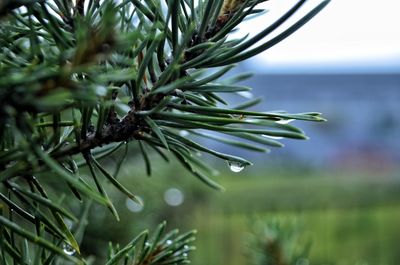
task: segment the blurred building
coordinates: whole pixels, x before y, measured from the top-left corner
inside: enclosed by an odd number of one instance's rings
[[[254,159],[263,159],[276,161],[289,158],[294,163],[304,163],[316,166],[352,167],[381,170],[396,167],[400,158],[400,74],[298,74],[280,74],[274,75],[260,74],[252,77],[243,83],[253,88],[254,96],[262,96],[264,100],[256,109],[261,110],[285,110],[293,113],[313,111],[322,112],[324,117],[329,121],[325,123],[313,123],[296,121],[295,125],[303,128],[311,139],[307,141],[284,140],[286,147],[282,149],[274,149],[272,153],[268,155],[251,154],[246,152],[246,157],[250,156]],[[235,153],[241,152],[236,149]]]

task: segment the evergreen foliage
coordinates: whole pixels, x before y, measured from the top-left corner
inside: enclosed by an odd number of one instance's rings
[[[277,219],[265,221],[258,220],[253,224],[253,230],[248,239],[248,253],[250,264],[257,265],[305,265],[310,263],[308,258],[311,245],[311,241],[305,240],[301,230],[300,224],[295,222],[284,222]]]
[[[182,131],[204,138],[209,138],[241,148],[265,152],[269,146],[276,147],[283,146],[275,138],[307,139],[302,130],[287,123],[292,120],[323,121],[319,113],[260,112],[248,110],[259,102],[259,98],[244,102],[238,106],[229,106],[222,93],[238,94],[251,88],[235,84],[249,76],[242,75],[221,79],[234,65],[270,48],[297,30],[325,7],[328,1],[322,2],[300,19],[272,37],[268,36],[273,33],[304,5],[305,0],[300,0],[276,21],[251,38],[231,39],[229,35],[244,19],[263,13],[256,5],[266,0],[126,0],[122,1],[78,0],[1,0],[0,5],[0,194],[0,264],[63,264],[68,261],[78,264],[89,264],[94,262],[80,254],[79,246],[86,226],[89,206],[94,202],[107,206],[118,221],[118,214],[107,194],[106,182],[110,182],[114,187],[131,199],[140,202],[133,192],[124,187],[116,177],[124,157],[114,172],[109,172],[102,164],[102,160],[119,149],[128,149],[131,142],[138,142],[150,175],[152,162],[147,155],[150,150],[158,152],[165,160],[174,157],[197,178],[213,188],[222,189],[211,177],[215,171],[193,153],[207,153],[229,163],[236,172],[252,163],[243,158],[215,151],[181,134]],[[107,264],[182,264],[188,262],[187,253],[194,236],[193,232],[179,234],[175,231],[162,235],[165,224],[161,224],[150,238],[146,230],[124,247],[110,245]],[[82,202],[80,212],[70,212],[64,201],[74,199]],[[63,195],[50,183],[49,179],[61,186]],[[80,173],[85,166],[90,174],[89,178]]]

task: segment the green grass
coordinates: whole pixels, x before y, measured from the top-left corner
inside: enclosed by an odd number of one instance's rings
[[[398,249],[398,242],[400,238],[400,179],[394,174],[376,177],[369,174],[319,174],[291,177],[285,176],[266,177],[260,176],[233,176],[225,177],[220,180],[228,190],[222,194],[215,194],[207,204],[203,204],[195,209],[195,213],[186,219],[189,224],[199,230],[197,245],[198,249],[194,255],[193,264],[216,264],[244,265],[249,264],[244,254],[244,247],[246,240],[246,234],[250,229],[251,223],[255,216],[267,219],[271,218],[296,219],[303,223],[304,235],[313,241],[310,259],[312,264],[363,265],[400,265],[400,253]]]
[[[288,220],[296,219],[303,224],[304,235],[312,240],[310,265],[400,265],[400,252],[397,247],[400,237],[400,172],[377,172],[355,171],[351,172],[331,171],[306,171],[293,168],[289,171],[273,169],[246,169],[238,175],[226,171],[214,179],[226,188],[226,192],[218,192],[211,190],[178,166],[158,164],[153,176],[149,178],[142,176],[144,171],[143,165],[124,168],[121,175],[121,181],[128,184],[128,188],[134,192],[139,191],[145,202],[145,210],[140,213],[130,213],[126,210],[124,197],[116,204],[121,214],[120,230],[115,225],[109,229],[104,229],[104,225],[113,223],[107,220],[101,224],[101,229],[109,231],[115,236],[114,241],[127,239],[145,227],[152,227],[160,221],[166,219],[170,227],[178,227],[183,231],[194,228],[198,230],[196,245],[197,249],[192,255],[194,264],[205,265],[251,265],[245,255],[246,236],[251,227],[255,217],[264,219],[277,218]],[[163,192],[170,187],[177,187],[185,193],[185,203],[179,207],[167,207],[163,201]],[[94,229],[93,233],[97,239],[99,229]]]

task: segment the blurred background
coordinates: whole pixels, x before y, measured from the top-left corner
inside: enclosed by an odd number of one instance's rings
[[[174,162],[166,163],[155,153],[150,159],[161,161],[155,164],[151,178],[146,177],[143,159],[133,151],[120,173],[121,180],[135,193],[140,195],[144,201],[143,208],[115,192],[114,196],[121,211],[121,222],[116,226],[107,210],[100,207],[92,208],[92,218],[96,220],[89,228],[84,247],[88,253],[96,253],[98,244],[107,244],[108,237],[117,242],[126,242],[137,232],[144,228],[154,228],[159,221],[166,219],[169,227],[187,230],[194,228],[198,230],[197,250],[192,253],[193,264],[266,265],[254,260],[254,256],[258,250],[252,247],[255,228],[260,222],[266,224],[259,236],[268,230],[268,224],[273,220],[287,224],[295,223],[300,236],[312,245],[308,256],[295,264],[382,265],[400,265],[400,254],[398,250],[400,215],[400,63],[400,2],[395,0],[374,1],[370,0],[333,0],[323,12],[292,36],[259,56],[239,65],[232,73],[254,72],[254,76],[243,83],[252,87],[254,97],[262,96],[264,100],[256,110],[286,110],[290,112],[319,111],[329,122],[323,123],[295,122],[311,137],[309,141],[284,141],[285,148],[272,150],[270,154],[251,153],[226,147],[211,141],[205,144],[215,149],[250,158],[256,164],[238,173],[232,173],[223,161],[214,161],[204,156],[206,163],[213,163],[220,172],[216,180],[227,189],[222,193],[210,190]],[[270,0],[262,6],[270,11],[248,22],[232,37],[256,33],[297,1]],[[243,94],[229,99],[234,104],[252,95]],[[309,1],[303,13],[319,1]],[[287,25],[302,15],[298,13]],[[114,166],[113,161],[108,161],[110,167]],[[100,228],[105,233],[98,234]]]

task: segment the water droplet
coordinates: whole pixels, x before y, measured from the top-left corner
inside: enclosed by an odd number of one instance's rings
[[[151,243],[147,242],[145,242],[145,246],[148,247],[152,246],[151,245]]]
[[[295,120],[293,119],[282,119],[277,121],[276,122],[276,123],[280,124],[284,124],[282,125],[287,124],[288,124],[293,121]]]
[[[283,139],[284,138],[279,136],[275,136],[265,135],[265,134],[261,136],[272,139],[277,140]]]
[[[133,200],[128,198],[126,201],[126,207],[132,212],[141,212],[143,209],[144,207],[142,202],[142,205]],[[141,201],[143,200],[139,197],[137,198]]]
[[[167,240],[166,243],[168,245],[172,245],[173,241],[172,243],[172,240]]]
[[[100,85],[96,87],[96,94],[99,96],[106,96],[107,94],[107,88],[103,86]]]
[[[228,161],[228,165],[231,171],[237,173],[243,170],[245,166],[243,163],[236,161]]]
[[[179,134],[181,137],[185,137],[189,135],[189,132],[185,130],[181,130],[179,133]]]
[[[187,257],[189,255],[187,253],[183,253],[182,255],[183,257]]]
[[[167,190],[166,190],[164,194],[164,199],[167,204],[171,206],[178,206],[182,204],[184,200],[184,195],[182,191],[176,188],[171,188]]]
[[[75,253],[75,249],[70,245],[66,243],[63,243],[63,249],[64,253],[70,256],[74,254]]]
[[[189,246],[188,245],[184,245],[183,249],[184,248],[186,250],[190,249],[189,248]]]
[[[253,98],[253,94],[251,92],[245,91],[241,91],[237,92],[237,94],[243,97],[248,99],[252,99]]]
[[[242,116],[243,118],[243,115],[233,114],[230,115],[230,116],[235,119],[239,119],[237,120],[241,119]]]
[[[64,219],[64,221],[65,225],[69,228],[67,229],[71,229],[74,223],[70,220],[68,219]]]

